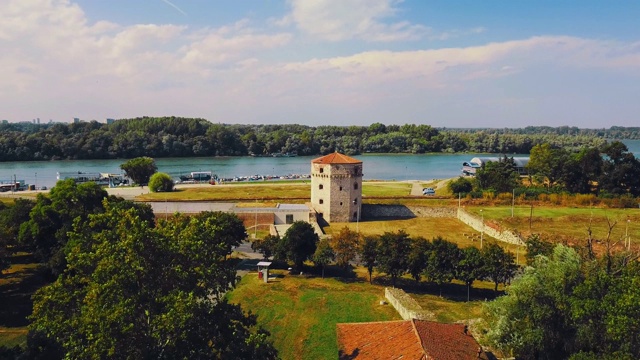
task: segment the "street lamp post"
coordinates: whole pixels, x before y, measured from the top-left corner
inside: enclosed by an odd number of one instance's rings
[[[357,198],[353,200],[353,204],[356,205],[356,229],[358,235],[359,233],[359,211],[360,209]]]
[[[482,208],[480,211],[481,213],[482,230],[481,233],[481,249],[483,248],[483,244],[484,226],[484,216]]]

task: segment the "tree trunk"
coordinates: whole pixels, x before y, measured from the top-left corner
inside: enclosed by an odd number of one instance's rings
[[[497,292],[498,291],[498,287],[499,283],[497,282],[495,282],[495,284],[494,291]]]
[[[470,291],[471,283],[467,282],[467,302],[471,301],[470,300]]]
[[[369,271],[369,281],[371,285],[372,283],[372,271]]]
[[[325,267],[323,264],[322,269],[322,279],[324,279],[324,275]]]

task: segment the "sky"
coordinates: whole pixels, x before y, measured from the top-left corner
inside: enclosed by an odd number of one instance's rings
[[[240,0],[0,0],[0,118],[13,122],[37,119],[69,122],[75,117],[85,120],[147,116],[175,116],[204,118],[215,123],[245,124],[368,125],[377,122],[388,124],[423,124],[449,128],[472,127],[576,126],[584,128],[607,128],[611,126],[640,126],[640,1],[546,0]]]

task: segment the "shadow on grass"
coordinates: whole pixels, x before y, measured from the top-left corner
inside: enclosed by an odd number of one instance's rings
[[[37,290],[51,282],[47,270],[43,267],[36,267],[23,270],[17,274],[13,274],[4,278],[23,278],[19,281],[14,281],[6,284],[0,285],[0,313],[0,326],[11,328],[12,327],[23,327],[28,325],[27,317],[31,314],[33,305],[31,297]]]
[[[423,295],[429,295],[438,296],[446,300],[457,302],[467,302],[467,288],[465,284],[447,283],[440,286],[434,283],[424,281],[416,282],[415,280],[404,278],[396,279],[396,288],[399,288],[410,294]],[[491,289],[483,288],[477,288],[471,287],[469,295],[471,301],[487,301],[492,300],[504,294],[504,291],[495,291]],[[373,278],[373,283],[387,287],[392,287],[391,278],[379,276]]]
[[[30,253],[19,253],[21,254],[16,254],[12,255],[10,259],[10,263],[13,265],[18,264],[30,264],[37,263],[37,261],[34,255]]]

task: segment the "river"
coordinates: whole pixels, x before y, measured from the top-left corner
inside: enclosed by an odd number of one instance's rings
[[[310,162],[318,156],[300,156],[296,157],[211,157],[189,158],[169,158],[155,159],[159,171],[167,173],[176,178],[194,171],[211,171],[220,177],[231,178],[238,176],[306,174],[310,174]],[[368,180],[421,180],[451,178],[460,174],[462,163],[476,156],[492,156],[485,154],[366,154],[353,156],[363,162],[363,179]],[[0,182],[8,182],[14,178],[28,184],[33,184],[37,187],[45,186],[50,188],[57,180],[57,172],[115,173],[121,174],[120,165],[127,160],[115,159],[113,160],[68,160],[37,162],[10,162],[0,163]],[[640,140],[627,140],[623,141],[636,156],[640,153]]]

